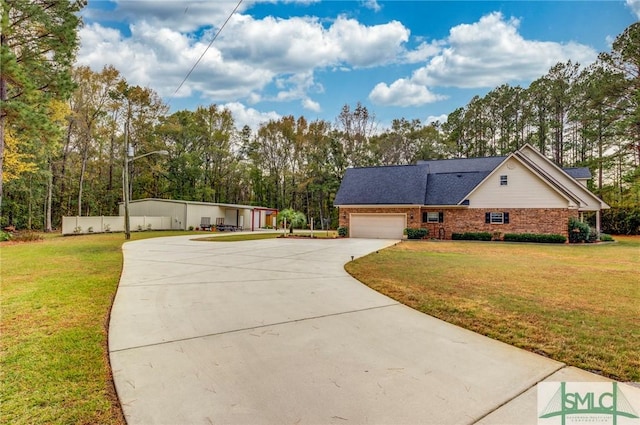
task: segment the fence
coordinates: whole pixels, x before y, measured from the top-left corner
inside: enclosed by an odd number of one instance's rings
[[[62,235],[114,232],[125,232],[125,226],[124,216],[77,216],[73,217],[62,217]],[[172,230],[172,217],[130,216],[130,227],[131,231],[153,230]]]

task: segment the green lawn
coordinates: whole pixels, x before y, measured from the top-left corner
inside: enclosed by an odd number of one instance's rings
[[[374,289],[425,313],[516,346],[536,352],[577,367],[593,371],[622,381],[640,381],[640,241],[640,237],[616,237],[619,243],[590,245],[553,245],[515,244],[499,242],[409,241],[349,263],[346,267],[348,272]]]
[[[53,236],[39,242],[13,244],[9,243],[0,244],[2,288],[0,302],[1,315],[0,328],[0,368],[2,372],[0,399],[0,417],[2,423],[21,424],[49,423],[54,424],[125,424],[112,384],[107,352],[107,327],[110,308],[120,276],[122,264],[121,246],[125,235],[114,233],[67,237]],[[185,232],[133,232],[132,239],[185,234]]]

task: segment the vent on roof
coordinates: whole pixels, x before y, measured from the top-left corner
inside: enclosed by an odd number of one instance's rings
[[[457,176],[457,177],[461,178],[459,177],[462,177],[462,174],[458,173]]]

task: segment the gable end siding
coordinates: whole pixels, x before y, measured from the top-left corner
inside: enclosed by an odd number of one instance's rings
[[[533,173],[516,160],[512,158],[503,164],[476,189],[469,197],[470,208],[569,208],[569,201],[553,189],[539,177]],[[500,185],[500,175],[508,176],[508,185]]]

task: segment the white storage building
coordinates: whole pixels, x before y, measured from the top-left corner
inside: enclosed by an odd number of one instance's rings
[[[171,217],[171,229],[186,230],[190,227],[199,228],[203,222],[203,218],[208,218],[211,225],[221,224],[240,227],[244,230],[255,230],[269,226],[276,227],[277,209],[256,206],[188,201],[172,200],[151,198],[129,201],[129,216],[152,216]],[[119,206],[119,214],[124,217],[124,205],[122,202]]]

